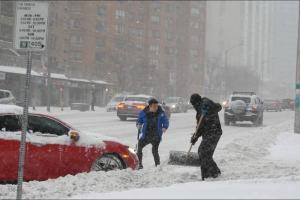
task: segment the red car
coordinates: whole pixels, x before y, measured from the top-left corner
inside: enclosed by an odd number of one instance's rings
[[[136,169],[138,165],[138,159],[132,148],[116,142],[107,140],[103,136],[99,137],[85,134],[76,130],[66,123],[56,118],[47,115],[31,113],[28,119],[28,131],[26,141],[26,155],[24,169],[24,181],[36,180],[41,181],[71,174],[72,175],[83,172],[96,171],[102,170],[104,171],[129,168]],[[0,105],[0,182],[16,182],[17,178],[19,149],[21,135],[21,122],[22,108],[17,106],[9,105]]]

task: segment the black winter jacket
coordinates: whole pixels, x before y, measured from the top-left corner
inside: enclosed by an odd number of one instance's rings
[[[194,105],[194,107],[197,113],[196,116],[197,124],[202,114],[203,109],[207,109],[207,113],[203,120],[197,133],[197,137],[203,136],[203,137],[222,135],[222,130],[218,113],[222,110],[222,106],[218,103],[216,103],[209,99],[205,97],[203,97],[200,102]]]

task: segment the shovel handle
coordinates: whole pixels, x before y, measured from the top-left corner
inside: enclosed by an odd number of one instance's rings
[[[190,153],[193,145],[191,144],[189,149],[187,153],[188,155]]]
[[[202,114],[197,125],[196,130],[194,134],[195,136],[197,133],[199,128],[204,117]],[[192,148],[193,144],[191,144],[189,150],[188,151],[188,155],[190,153]]]

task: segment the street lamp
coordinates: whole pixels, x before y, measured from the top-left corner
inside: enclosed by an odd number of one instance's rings
[[[229,48],[224,51],[225,55],[225,73],[227,73],[227,71],[226,71],[228,67],[228,54],[233,50],[239,47],[243,46],[243,43],[239,43],[239,44],[233,46]],[[227,88],[225,84],[224,86],[224,95],[225,99],[227,95]]]

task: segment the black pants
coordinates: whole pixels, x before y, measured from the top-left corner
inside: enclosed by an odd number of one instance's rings
[[[198,152],[200,160],[201,171],[202,179],[204,180],[205,178],[214,177],[218,176],[221,172],[217,165],[213,159],[213,155],[221,135],[210,135],[205,137],[204,138],[203,136],[202,141],[199,147]]]
[[[152,153],[154,158],[155,164],[156,166],[160,164],[160,157],[158,151],[159,146],[160,142],[160,140],[158,139],[146,139],[142,140],[140,139],[138,143],[138,146],[137,155],[139,159],[140,164],[142,165],[142,160],[143,154],[142,152],[143,148],[149,144],[152,144]]]

